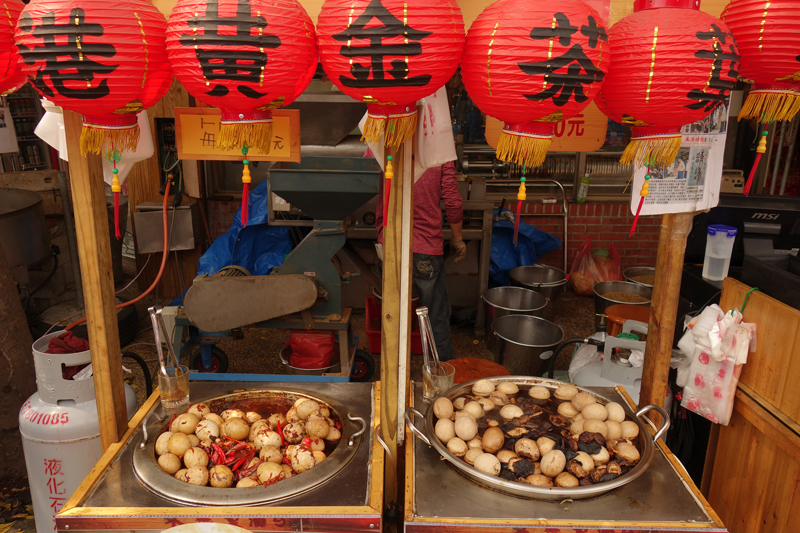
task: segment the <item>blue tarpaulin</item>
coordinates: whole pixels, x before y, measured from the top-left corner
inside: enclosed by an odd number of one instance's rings
[[[225,266],[237,265],[247,269],[252,275],[268,275],[273,268],[282,264],[285,255],[292,251],[292,242],[289,232],[290,228],[286,226],[269,226],[268,221],[268,206],[267,181],[265,180],[251,191],[249,198],[249,219],[247,227],[243,228],[241,222],[241,208],[237,213],[229,230],[223,235],[217,238],[198,262],[198,275],[206,274],[213,275]]]
[[[517,246],[513,247],[513,239],[514,223],[508,220],[501,220],[493,223],[490,269],[490,287],[505,286],[509,285],[509,271],[519,266],[526,266],[534,264],[543,256],[561,247],[561,240],[520,220]],[[495,210],[495,216],[499,212]]]

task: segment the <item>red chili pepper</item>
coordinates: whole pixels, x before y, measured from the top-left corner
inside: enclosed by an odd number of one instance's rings
[[[283,464],[287,464],[285,465],[291,466],[291,462],[289,458],[284,457],[281,462]]]
[[[277,424],[277,429],[278,429],[277,433],[279,434],[281,441],[281,447],[285,446],[286,442],[283,433],[283,428],[286,424],[286,422],[280,422],[280,420]]]
[[[313,440],[309,437],[307,437],[302,440],[302,445],[305,447],[310,449],[312,441]]]
[[[236,479],[237,481],[252,475],[262,463],[263,461],[262,459],[258,458],[256,462],[252,465],[248,467],[244,467],[240,469],[240,470],[236,472]]]
[[[253,458],[254,454],[253,452],[247,452],[239,461],[235,463],[231,469],[234,472],[247,463]]]

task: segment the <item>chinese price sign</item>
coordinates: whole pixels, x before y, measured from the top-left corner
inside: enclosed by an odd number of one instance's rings
[[[176,133],[178,154],[181,159],[194,160],[232,160],[239,161],[243,158],[239,149],[226,150],[219,147],[219,135],[221,115],[217,108],[176,108]],[[299,110],[274,110],[273,115],[273,130],[270,151],[267,155],[260,155],[255,151],[248,153],[248,159],[255,161],[281,161],[300,162],[300,139]]]

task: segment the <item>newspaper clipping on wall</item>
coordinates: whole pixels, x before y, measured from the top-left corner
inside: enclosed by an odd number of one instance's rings
[[[635,214],[639,204],[639,194],[646,174],[651,174],[649,194],[644,200],[640,215],[651,215],[699,211],[709,209],[718,205],[723,171],[723,161],[729,116],[729,103],[725,102],[717,107],[712,113],[700,121],[682,127],[682,142],[678,156],[670,166],[654,167],[641,166],[635,170],[632,187],[631,212]]]

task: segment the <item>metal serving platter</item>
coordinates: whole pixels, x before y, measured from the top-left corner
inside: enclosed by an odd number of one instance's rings
[[[187,505],[220,506],[238,506],[280,501],[296,495],[305,493],[328,482],[352,461],[361,443],[361,436],[367,428],[367,421],[354,415],[348,407],[330,398],[317,394],[311,395],[300,390],[282,387],[232,393],[203,400],[216,412],[248,404],[271,405],[271,412],[285,412],[300,398],[312,399],[327,405],[331,410],[331,414],[342,423],[342,436],[333,452],[320,464],[303,473],[265,487],[235,488],[200,487],[183,482],[164,472],[157,463],[154,444],[159,434],[165,430],[172,418],[172,412],[145,420],[142,436],[134,450],[132,460],[133,470],[137,478],[148,490],[165,499]],[[263,417],[273,413],[260,413]]]
[[[635,440],[641,455],[639,463],[627,473],[611,481],[593,485],[571,488],[534,486],[519,482],[509,481],[483,473],[451,453],[447,448],[435,435],[434,429],[436,421],[431,402],[424,414],[412,408],[406,412],[406,421],[413,433],[436,449],[442,456],[464,476],[483,486],[518,497],[558,501],[568,498],[575,500],[592,498],[611,491],[634,480],[644,474],[650,465],[654,455],[654,440],[646,426],[639,416],[650,410],[656,410],[661,413],[664,423],[655,436],[655,441],[669,429],[669,417],[663,409],[655,406],[646,406],[637,413],[633,413],[624,402],[619,402],[625,410],[627,418],[637,423],[639,427],[639,435]],[[511,382],[521,387],[544,386],[552,391],[565,383],[560,381],[535,377],[519,376],[491,377],[494,383]],[[452,400],[462,395],[471,393],[472,386],[477,380],[456,385],[441,395]],[[577,387],[580,392],[591,394],[601,405],[613,401],[589,389]],[[411,415],[424,416],[425,422],[424,432],[414,425]]]
[[[162,494],[146,487],[133,470],[133,457],[138,454],[142,438],[141,425],[96,484],[88,492],[79,506],[91,510],[123,507],[135,516],[138,508],[151,508],[185,506],[243,506],[228,499],[197,503],[175,499],[171,501]],[[372,383],[337,383],[333,382],[303,383],[200,382],[190,382],[191,403],[206,402],[215,398],[261,390],[279,390],[289,393],[321,399],[330,405],[347,422],[347,413],[363,418],[369,423],[374,417],[375,391]],[[354,456],[348,461],[340,460],[341,470],[324,483],[304,492],[285,493],[285,498],[266,501],[260,506],[309,507],[365,506],[370,502],[372,442],[371,432],[368,427],[363,435],[356,437],[357,443],[353,450]],[[153,438],[176,411],[165,410],[157,404],[150,412],[146,424]],[[273,487],[286,483],[286,489],[301,481],[312,469],[304,474],[276,483]],[[338,449],[347,447],[349,436],[355,432],[346,425]],[[351,422],[357,431],[362,426],[357,422]],[[322,468],[323,463],[314,468]]]

